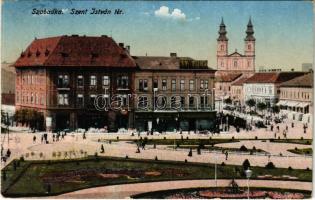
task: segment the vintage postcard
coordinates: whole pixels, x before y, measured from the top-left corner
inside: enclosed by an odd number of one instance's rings
[[[3,0],[1,6],[1,193],[3,198],[98,199],[122,199],[126,198],[145,199],[214,199],[306,199],[312,197],[313,150],[313,104],[314,10],[312,1],[99,1],[65,0],[61,1],[35,0]]]

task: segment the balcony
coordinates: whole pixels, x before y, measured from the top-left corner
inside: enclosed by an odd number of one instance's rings
[[[57,89],[60,90],[70,90],[70,86],[69,83],[58,83],[57,85]]]

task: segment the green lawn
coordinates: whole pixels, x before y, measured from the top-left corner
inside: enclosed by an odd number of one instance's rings
[[[253,149],[247,148],[247,150],[240,150],[240,148],[234,148],[220,147],[214,146],[204,145],[204,147],[200,149],[203,149],[207,151],[208,150],[215,150],[224,152],[227,151],[235,152],[238,151],[247,152],[258,153],[256,152],[261,153],[267,153],[267,152],[261,149]],[[178,147],[176,148],[189,149],[197,149],[199,145],[181,145]],[[174,146],[169,146],[169,148],[174,148]]]
[[[227,143],[238,142],[241,140],[233,139],[189,139],[188,137],[188,139],[184,137],[183,139],[148,139],[146,144],[151,145],[155,144],[158,145],[174,145],[174,143],[177,144],[177,143],[181,145],[197,145],[201,144],[206,145],[213,145],[223,143]],[[124,141],[135,142],[139,142],[139,139],[120,139],[118,140],[100,139],[99,143],[100,142],[107,142],[112,141],[110,142]],[[145,139],[146,138],[143,138],[143,142]]]
[[[97,157],[99,158],[93,157],[79,160],[57,161],[25,161],[18,167],[17,171],[13,171],[12,163],[5,167],[6,174],[12,174],[4,181],[2,178],[2,195],[9,197],[18,197],[37,196],[54,195],[86,188],[104,185],[111,185],[127,183],[162,181],[171,180],[210,179],[214,178],[214,164],[189,163],[170,161],[164,161],[142,160],[119,158]],[[275,179],[285,179],[280,175],[287,175],[296,177],[301,181],[312,181],[312,170],[267,169],[260,167],[250,167],[253,171],[252,177],[254,180],[257,176],[269,174],[278,177]],[[218,165],[217,170],[217,177],[228,179],[237,178],[235,179],[245,178],[243,172],[242,166],[227,166]],[[47,194],[48,188],[49,186],[51,191]]]
[[[270,139],[270,142],[281,143],[289,143],[298,144],[311,145],[312,143],[312,139]]]
[[[312,155],[312,148],[304,148],[300,149],[296,148],[294,149],[288,149],[288,151],[296,154],[307,155]]]

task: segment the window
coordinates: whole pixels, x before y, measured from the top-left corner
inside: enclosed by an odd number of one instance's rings
[[[42,94],[41,101],[41,105],[45,105],[44,104],[45,99],[43,95]]]
[[[172,91],[176,91],[176,80],[174,79],[172,79],[171,83],[172,87]]]
[[[171,108],[176,108],[176,96],[172,96],[171,99]]]
[[[95,102],[96,95],[92,94],[90,96],[90,105],[94,105],[94,100]]]
[[[139,91],[143,91],[143,80],[141,78],[139,81]]]
[[[103,79],[102,82],[103,86],[109,86],[110,81],[109,76],[105,75],[104,77],[103,75]]]
[[[69,105],[69,103],[68,94],[58,94],[58,105]]]
[[[190,80],[189,83],[189,90],[192,91],[193,91],[195,87],[194,84],[194,80]]]
[[[237,67],[237,60],[235,60],[234,63],[234,67]]]
[[[77,105],[80,106],[84,106],[84,99],[83,94],[78,94],[77,97]]]
[[[200,80],[200,89],[203,90],[204,88],[204,80]]]
[[[16,100],[19,104],[19,92],[17,92],[16,99]]]
[[[141,78],[139,81],[139,91],[147,91],[148,89],[148,84],[147,79],[142,80]]]
[[[251,50],[251,45],[248,45],[248,50]]]
[[[158,80],[156,79],[154,79],[153,84],[153,88],[158,88]]]
[[[58,78],[58,84],[57,82],[58,86],[58,87],[62,88],[69,87],[69,76],[67,75],[59,75]]]
[[[84,84],[83,80],[84,82],[83,77],[84,76],[80,75],[78,76],[77,77],[77,86],[79,87],[83,87],[84,85]]]
[[[186,97],[182,96],[180,97],[181,107],[183,110],[185,107],[185,98]]]
[[[95,75],[91,75],[90,78],[90,86],[96,86],[97,82],[96,76]]]
[[[180,80],[180,90],[183,91],[185,90],[185,80]]]
[[[31,94],[31,104],[35,103],[34,102],[34,96],[32,92]]]
[[[123,76],[119,76],[117,79],[117,87],[120,89],[128,89],[129,84],[128,77],[129,76],[125,76],[125,75]]]
[[[205,80],[204,83],[204,89],[208,89],[208,80]]]
[[[39,100],[38,99],[38,94],[36,92],[35,97],[35,104],[38,104]]]
[[[148,100],[147,96],[141,96],[139,97],[138,106],[140,108],[146,108],[148,104]]]
[[[189,108],[192,108],[194,104],[194,97],[190,96],[189,99]]]
[[[162,82],[162,90],[167,90],[167,83],[166,79],[163,79]]]
[[[221,45],[221,51],[225,50],[224,49],[224,45]]]

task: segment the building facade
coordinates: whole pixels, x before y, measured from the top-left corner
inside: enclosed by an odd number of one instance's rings
[[[103,98],[103,104],[110,105],[111,101],[116,101],[116,104],[122,104],[122,107],[127,107],[126,102],[126,98],[129,93],[133,93],[133,80],[134,72],[137,67],[136,64],[129,54],[128,49],[124,48],[123,44],[118,44],[111,38],[106,36],[98,37],[91,37],[72,35],[41,39],[35,39],[26,50],[22,52],[15,64],[16,72],[16,109],[33,109],[41,112],[45,119],[44,123],[48,130],[85,128],[92,127],[102,128],[107,126],[109,130],[117,130],[118,127],[128,127],[129,119],[133,119],[132,114],[124,111],[111,109],[105,109],[104,105],[100,105],[98,110],[95,105],[99,96],[107,94],[106,98]]]
[[[244,81],[243,86],[244,100],[245,102],[250,99],[254,99],[257,102],[263,102],[270,106],[272,106],[276,104],[279,100],[280,92],[280,84],[284,82],[305,74],[306,73],[300,72],[280,72],[276,73],[257,73],[252,76],[246,80]]]
[[[283,83],[280,86],[280,101],[276,104],[280,106],[281,114],[286,115],[289,119],[307,122],[309,123],[311,119],[310,117],[313,110],[313,73],[308,73],[308,74],[293,79]]]
[[[136,95],[135,106],[135,113],[136,129],[141,130],[168,131],[179,130],[191,131],[202,130],[208,130],[213,128],[215,116],[214,105],[214,76],[215,70],[208,68],[207,61],[198,60],[194,60],[190,58],[182,57],[177,57],[176,53],[171,53],[171,57],[161,57],[147,56],[133,57],[140,69],[135,74],[135,91]]]

